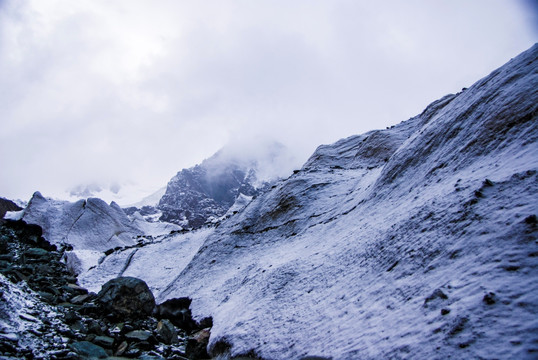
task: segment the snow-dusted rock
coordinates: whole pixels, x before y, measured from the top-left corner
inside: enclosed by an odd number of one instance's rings
[[[193,314],[199,318],[212,315],[214,321],[209,346],[211,351],[229,343],[231,356],[253,352],[265,359],[298,359],[309,354],[341,359],[417,358],[533,358],[537,352],[536,314],[538,310],[538,256],[536,216],[538,209],[538,44],[464,91],[435,101],[421,114],[389,129],[358,135],[318,149],[300,171],[250,202],[245,209],[221,224],[208,238],[189,264],[157,297],[158,302],[179,296],[191,296]]]
[[[239,150],[232,146],[225,147],[211,157],[205,160],[200,164],[188,169],[184,169],[179,172],[169,181],[165,193],[159,201],[158,209],[162,211],[161,220],[178,224],[186,228],[200,228],[210,219],[217,219],[224,215],[234,204],[238,200],[242,201],[258,194],[283,173],[288,173],[287,166],[294,162],[285,147],[278,143],[271,142],[257,146],[252,144],[249,146],[257,148]],[[279,163],[284,169],[275,170]]]
[[[117,247],[135,244],[134,236],[142,235],[142,230],[134,226],[119,206],[113,202],[109,205],[97,198],[90,198],[86,200],[80,200],[74,203],[47,199],[37,191],[33,196],[24,212],[23,219],[26,223],[40,225],[43,229],[43,238],[54,244],[69,244],[75,249],[85,249],[103,251]]]

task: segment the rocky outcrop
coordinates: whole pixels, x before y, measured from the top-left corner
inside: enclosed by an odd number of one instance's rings
[[[285,169],[290,160],[282,160],[288,156],[286,148],[277,142],[268,144],[261,144],[256,151],[248,151],[238,152],[229,148],[225,148],[200,164],[188,169],[183,169],[174,176],[167,185],[166,192],[159,201],[158,209],[162,211],[161,220],[178,224],[186,228],[196,229],[205,224],[208,220],[221,217],[232,207],[239,197],[241,205],[246,197],[251,198],[268,188],[270,183],[275,180],[282,170],[278,171],[274,170],[278,163]]]
[[[55,245],[69,245],[76,249],[89,249],[103,252],[112,248],[135,244],[134,236],[143,235],[140,229],[134,226],[119,206],[113,202],[109,205],[100,199],[92,198],[75,202],[59,201],[45,198],[37,191],[33,196],[24,212],[23,219],[27,224],[36,224],[43,228],[43,237]]]
[[[4,198],[0,198],[0,219],[2,219],[8,211],[18,211],[22,210],[22,208],[12,201]]]

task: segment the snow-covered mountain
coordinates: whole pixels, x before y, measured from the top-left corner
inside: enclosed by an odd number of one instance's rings
[[[252,197],[257,195],[273,181],[278,173],[271,170],[280,163],[288,163],[289,154],[284,146],[275,142],[259,144],[259,149],[264,149],[253,152],[246,149],[239,151],[235,147],[229,146],[224,148],[200,164],[188,169],[184,169],[179,172],[169,181],[165,193],[159,201],[158,208],[162,213],[161,220],[178,224],[186,228],[199,228],[209,220],[219,218],[226,214],[239,198],[239,202],[235,208],[244,203],[245,197]]]
[[[249,190],[238,191],[249,174],[236,164],[212,172],[211,162],[180,173],[173,180],[184,200],[170,199],[181,205],[169,211],[197,226],[206,215],[227,213],[216,199],[231,206],[238,197],[246,205],[233,210],[220,225],[189,232],[162,233],[151,242],[138,247],[122,246],[101,259],[98,265],[80,274],[80,284],[96,292],[104,282],[121,274],[145,279],[159,302],[187,296],[192,299],[191,311],[198,320],[210,315],[214,320],[208,347],[210,354],[269,359],[359,359],[404,358],[462,359],[477,358],[534,359],[538,353],[538,107],[538,44],[460,93],[447,96],[431,104],[419,115],[385,130],[377,130],[319,147],[300,170],[250,199]],[[24,219],[42,225],[46,236],[54,238],[58,219],[66,218],[37,198],[27,209],[41,203],[39,214]],[[206,180],[213,174],[219,179],[212,188]],[[88,220],[86,232],[96,222]],[[78,239],[63,235],[62,239]]]

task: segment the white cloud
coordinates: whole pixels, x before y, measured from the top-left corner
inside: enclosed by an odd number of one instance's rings
[[[35,190],[54,195],[81,182],[110,181],[136,181],[148,188],[161,188],[176,171],[199,162],[231,140],[262,136],[275,137],[293,149],[303,161],[320,143],[332,142],[338,138],[394,124],[420,112],[428,103],[447,93],[460,90],[532,45],[536,41],[535,10],[523,1],[482,0],[478,1],[292,1],[128,1],[6,0],[0,4],[0,154],[2,158],[1,196],[26,198]]]

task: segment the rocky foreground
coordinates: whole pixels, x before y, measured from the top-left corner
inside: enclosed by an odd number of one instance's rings
[[[107,282],[97,295],[77,285],[77,278],[71,274],[61,260],[66,248],[58,248],[44,240],[41,227],[18,221],[1,220],[0,230],[0,359],[77,359],[118,357],[144,359],[200,359],[209,358],[206,349],[212,323],[210,318],[195,322],[191,317],[188,298],[172,299],[156,306],[153,295],[144,281],[131,277],[120,277]]]

